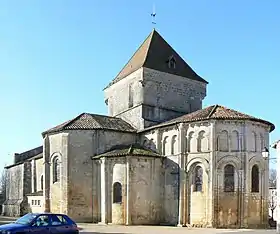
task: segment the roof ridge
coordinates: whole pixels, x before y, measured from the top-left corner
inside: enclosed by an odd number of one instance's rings
[[[143,65],[142,66],[146,63],[147,57],[149,50],[149,49],[151,45],[152,40],[155,34],[156,33],[160,35],[154,28],[153,30],[146,39],[143,43],[139,48],[140,50],[140,48],[149,37],[150,37],[150,40],[147,47],[148,48],[146,52],[145,58],[143,62]]]
[[[117,75],[115,77],[103,90],[103,91],[109,87],[118,77],[126,67],[129,63],[142,47],[147,40],[151,37],[152,39],[155,30],[153,30],[153,31],[149,33],[149,35],[145,38],[137,49],[128,60]],[[141,66],[139,67],[141,68],[145,62],[146,61],[147,53],[147,51],[145,57],[145,58]],[[151,39],[149,44],[150,46],[151,41]],[[149,48],[148,46],[147,48]]]
[[[219,105],[217,103],[216,105],[212,105],[212,109],[208,115],[207,118],[210,118],[212,115],[216,110]],[[210,107],[211,107],[211,106],[210,105]]]
[[[66,125],[61,126],[61,130],[62,129],[68,126],[81,117],[86,114],[88,113],[84,113],[84,112],[80,114],[65,124]]]
[[[183,123],[189,122],[187,123],[206,120],[212,119],[221,120],[248,120],[262,123],[269,126],[270,128],[270,132],[272,132],[275,128],[274,124],[268,121],[255,116],[244,113],[221,105],[216,104],[216,105],[209,106],[204,108],[184,115],[159,124],[148,127],[142,130],[137,131],[142,132],[161,127],[167,126],[178,123]],[[217,108],[221,108],[223,110],[217,110]]]
[[[85,112],[84,114],[87,114],[93,116],[91,115],[97,116],[110,118],[115,119],[120,119],[122,118],[107,115],[102,114],[98,114]]]

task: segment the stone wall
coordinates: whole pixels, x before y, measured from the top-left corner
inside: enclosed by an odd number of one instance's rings
[[[129,181],[130,185],[129,190],[130,188],[129,200],[130,198],[130,207],[129,211],[131,215],[131,224],[139,225],[146,224],[160,224],[162,221],[162,213],[163,209],[162,198],[162,191],[163,185],[162,180],[164,173],[162,165],[162,159],[156,158],[136,157],[138,158],[131,158],[129,171],[130,171],[129,175],[130,177]]]
[[[142,157],[138,157],[131,155],[133,156],[108,158],[101,159],[101,207],[101,222],[106,223],[133,225],[148,224],[160,224],[164,217],[162,213],[163,209],[162,198],[163,185],[162,180],[164,173],[162,159],[158,158]],[[121,200],[118,200],[115,188],[116,184],[121,187]]]
[[[97,130],[95,131],[71,131],[69,137],[69,154],[68,158],[69,174],[68,197],[69,201],[68,206],[68,214],[78,222],[99,222],[101,219],[100,208],[100,166],[92,161],[91,157],[109,150],[113,146],[121,144],[130,144],[135,142],[136,138],[135,134],[112,131]]]
[[[145,105],[143,111],[143,118],[147,120],[151,125],[171,119],[182,115],[188,113],[198,110],[202,108],[202,101],[206,95],[206,84],[201,82],[192,80],[187,78],[178,76],[171,74],[158,71],[148,68],[143,68],[143,80],[144,84],[143,94],[144,100],[143,104]]]
[[[239,122],[229,121],[221,121],[216,124],[216,145],[217,149],[215,164],[217,169],[218,184],[216,188],[218,192],[215,196],[216,208],[217,226],[222,227],[228,226],[237,227],[265,227],[267,223],[268,212],[266,203],[268,198],[268,178],[269,168],[268,161],[263,160],[261,152],[265,145],[268,149],[269,136],[267,127],[261,124],[255,123],[248,121]],[[234,165],[235,171],[235,188],[233,193],[224,192],[224,167],[228,164]],[[252,167],[257,165],[259,178],[259,191],[252,191],[252,181],[257,178],[252,178]]]
[[[4,203],[3,210],[3,214],[7,216],[19,216],[21,212],[20,210],[20,206],[23,201],[24,197],[23,188],[23,182],[24,166],[25,165],[21,164],[8,168],[7,171],[7,182],[8,186],[7,187],[6,196],[7,200]]]
[[[36,166],[36,176],[37,180],[36,187],[37,185],[36,190],[37,191],[42,191],[44,186],[43,185],[44,178],[43,171],[44,166],[43,162],[44,162],[43,158],[40,158],[35,160]]]
[[[160,129],[143,132],[141,138],[141,143],[147,147],[153,148],[167,157],[166,161],[164,194],[165,212],[165,222],[173,224],[178,223],[182,225],[190,224],[195,226],[238,227],[264,227],[267,222],[268,177],[268,162],[263,159],[261,152],[265,145],[268,149],[269,135],[269,129],[265,125],[249,121],[208,121],[188,124],[181,124],[165,127]],[[229,164],[233,165],[235,170],[234,181],[234,192],[224,192],[224,167]],[[197,166],[201,167],[203,172],[202,179],[203,182],[201,191],[194,191],[194,171]],[[257,165],[259,178],[259,190],[256,192],[252,192],[252,167]]]
[[[108,88],[104,90],[105,99],[107,103],[108,107],[108,114],[111,116],[115,116],[123,118],[124,120],[128,122],[133,126],[138,128],[142,128],[143,126],[141,122],[142,110],[141,106],[139,107],[143,102],[143,88],[141,84],[142,78],[143,68],[141,68],[127,76],[126,78],[121,80]]]
[[[26,194],[31,192],[31,162],[26,162],[21,164],[8,167],[7,172],[7,185],[8,183],[6,194],[6,200],[3,205],[3,209],[2,211],[3,215],[10,216],[19,216],[27,213],[29,209]]]
[[[141,68],[114,84],[105,90],[105,99],[108,106],[109,115],[120,117],[134,126],[138,129],[143,129],[146,127],[169,120],[190,112],[198,110],[202,108],[202,101],[206,95],[206,84],[201,82],[167,73],[161,72],[147,68]]]
[[[68,213],[68,180],[69,182],[68,173],[68,133],[58,133],[56,134],[52,134],[48,136],[45,136],[44,141],[43,164],[44,166],[43,173],[44,171],[44,195],[45,201],[44,203],[45,207],[45,211],[49,212],[60,213]],[[54,163],[55,159],[58,159],[58,167],[60,172],[57,181],[54,181]]]

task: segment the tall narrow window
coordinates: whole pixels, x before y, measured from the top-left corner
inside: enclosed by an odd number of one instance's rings
[[[156,146],[153,138],[151,140],[150,138],[149,145],[149,149],[154,150],[156,150]]]
[[[224,191],[227,192],[234,192],[235,181],[234,180],[235,169],[233,165],[232,165],[229,164],[224,167]]]
[[[219,146],[219,151],[228,152],[229,146],[228,136],[228,132],[224,130],[220,133],[218,143],[219,143],[218,148]]]
[[[113,203],[121,203],[122,201],[122,186],[119,182],[115,182],[113,185]]]
[[[129,91],[128,89],[129,96],[128,105],[129,109],[131,107],[133,107],[133,91],[132,84],[129,84]]]
[[[40,185],[42,191],[44,187],[44,176],[42,174],[41,176]]]
[[[251,176],[251,192],[257,192],[255,193],[259,192],[259,169],[257,165],[255,165],[252,167]]]
[[[234,130],[232,133],[231,138],[231,151],[239,151],[240,147],[239,146],[239,135],[238,131]]]
[[[173,137],[172,135],[171,146],[171,155],[175,155],[173,154],[177,153],[177,147],[176,140],[177,142],[177,137],[175,134]]]
[[[169,57],[168,62],[168,67],[172,69],[175,69],[176,67],[176,58],[175,60],[174,56],[170,56],[172,57]]]
[[[167,148],[168,136],[164,137],[162,144],[162,155],[166,155],[167,153]]]
[[[200,131],[198,135],[197,142],[197,152],[202,152],[207,151],[208,146],[207,145],[207,138],[205,136],[205,131]]]
[[[202,191],[203,179],[203,170],[201,166],[197,166],[195,167],[194,176],[194,191],[196,192],[200,192]]]
[[[59,161],[58,157],[55,157],[53,161],[53,183],[58,182],[60,178],[60,172]]]
[[[187,146],[188,152],[194,152],[194,132],[190,132],[188,135],[188,148]]]

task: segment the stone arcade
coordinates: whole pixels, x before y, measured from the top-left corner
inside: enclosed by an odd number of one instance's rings
[[[269,147],[269,134],[274,128],[274,124],[219,105],[213,105],[202,109],[202,101],[206,95],[207,82],[193,71],[187,64],[160,35],[157,31],[153,30],[115,79],[104,90],[109,116],[84,113],[43,133],[43,146],[15,155],[14,164],[7,167],[9,186],[3,211],[4,215],[21,215],[29,211],[41,211],[64,212],[79,222],[111,223],[128,225],[139,224],[159,224],[246,228],[251,227],[263,227],[267,225],[268,209],[267,210],[269,164],[262,157],[261,152],[264,147]]]

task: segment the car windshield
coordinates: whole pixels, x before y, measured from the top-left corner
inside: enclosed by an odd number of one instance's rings
[[[28,213],[30,214],[27,214],[23,216],[17,220],[16,219],[15,223],[20,224],[26,225],[31,223],[34,219],[35,217],[36,219],[36,215],[34,214]]]

